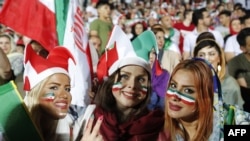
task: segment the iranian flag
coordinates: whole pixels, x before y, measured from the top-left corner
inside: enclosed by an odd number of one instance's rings
[[[76,64],[73,63],[69,65],[69,72],[71,77],[72,87],[71,91],[72,97],[72,104],[75,105],[84,107],[89,104],[90,100],[88,96],[88,90],[91,86],[91,78],[92,72],[91,61],[91,57],[89,53],[88,44],[87,34],[85,33],[81,10],[77,0],[11,0],[5,0],[3,7],[0,14],[0,23],[1,23],[26,36],[41,43],[43,47],[50,51],[54,47],[59,45],[68,48],[75,58]]]

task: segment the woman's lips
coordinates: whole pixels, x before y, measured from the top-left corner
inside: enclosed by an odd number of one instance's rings
[[[171,103],[169,103],[169,109],[174,110],[172,111],[177,111],[181,110],[182,107],[179,106]]]
[[[57,101],[56,103],[55,101],[55,106],[61,109],[67,109],[68,107],[68,102],[66,101]]]
[[[133,98],[137,97],[137,95],[131,92],[127,92],[123,91],[122,93],[124,97],[126,97],[128,99],[135,99]]]

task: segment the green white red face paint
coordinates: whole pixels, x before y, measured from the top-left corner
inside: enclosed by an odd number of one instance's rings
[[[114,83],[112,87],[112,91],[119,91],[122,87],[122,83],[120,82],[116,82],[118,83]],[[140,92],[144,93],[142,94],[147,94],[148,89],[147,86],[141,86]]]
[[[45,94],[44,94],[42,98],[43,98],[44,101],[53,102],[55,98],[55,94],[53,93],[47,93]]]
[[[115,91],[119,91],[122,87],[122,83],[120,82],[116,82],[118,83],[114,83],[112,87],[112,90]]]
[[[147,86],[141,86],[141,92],[145,95],[146,95],[148,90]]]
[[[169,88],[167,91],[167,94],[166,95],[168,98],[173,97],[180,99],[182,102],[188,105],[194,105],[195,103],[195,98],[191,97],[190,95],[179,92],[180,91],[174,90]]]

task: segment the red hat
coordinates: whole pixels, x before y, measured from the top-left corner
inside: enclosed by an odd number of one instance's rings
[[[63,73],[69,75],[68,72],[68,64],[70,58],[75,63],[74,57],[73,56],[67,48],[58,46],[53,48],[54,49],[50,50],[49,54],[46,59],[38,55],[32,48],[30,44],[28,44],[25,50],[25,60],[24,64],[25,68],[24,75],[24,90],[29,91],[40,82],[49,76],[56,73]]]
[[[23,42],[22,38],[19,38],[16,43],[16,45],[25,46],[24,42]]]

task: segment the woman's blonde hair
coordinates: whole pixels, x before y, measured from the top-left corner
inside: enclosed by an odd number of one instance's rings
[[[196,109],[197,123],[196,130],[194,137],[194,141],[207,141],[212,132],[213,126],[213,94],[214,96],[213,87],[213,75],[211,70],[207,64],[205,62],[197,60],[184,60],[177,65],[173,71],[169,81],[171,81],[173,76],[175,75],[177,71],[182,69],[183,70],[189,71],[193,74],[194,78],[195,86],[197,90],[198,95],[197,96],[196,103],[195,107],[196,105],[197,111]],[[170,140],[175,141],[176,141],[176,135],[178,135],[182,136],[184,140],[188,140],[189,139],[188,134],[182,126],[181,128],[181,124],[178,119],[173,118],[168,115],[168,111],[166,111],[165,112],[165,129],[169,131],[172,139]],[[167,110],[167,105],[166,103],[165,108]]]
[[[5,33],[1,33],[3,34],[0,34],[0,38],[3,38],[4,37],[9,39],[10,40],[10,44],[11,48],[7,55],[11,53],[15,52],[16,48],[16,47],[13,37]]]
[[[42,133],[44,137],[44,131],[42,129],[41,124],[42,126],[41,119],[43,113],[42,112],[39,105],[39,98],[42,93],[42,89],[43,89],[46,83],[50,78],[52,75],[43,80],[35,86],[27,93],[25,98],[24,101],[27,107],[29,112],[30,112],[31,118],[37,127],[40,133]],[[55,122],[51,122],[55,124],[51,124],[51,129],[55,129],[57,124],[57,121],[53,120]],[[46,130],[46,134],[50,134],[50,132],[56,132],[52,130],[50,131]]]

